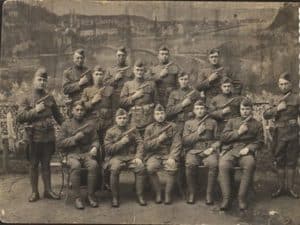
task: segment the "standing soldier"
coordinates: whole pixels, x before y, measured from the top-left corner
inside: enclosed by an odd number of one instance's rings
[[[158,101],[158,96],[156,87],[154,83],[150,81],[146,81],[144,78],[145,72],[145,64],[139,60],[135,63],[133,72],[134,74],[134,79],[131,81],[127,81],[124,85],[120,97],[120,101],[121,105],[125,108],[129,108],[131,116],[131,125],[137,127],[143,136],[143,134],[145,127],[150,124],[153,120],[153,110],[154,106]]]
[[[105,80],[106,83],[114,88],[113,97],[112,95],[113,101],[113,115],[119,107],[120,105],[120,94],[123,87],[124,83],[133,79],[134,77],[131,70],[129,65],[126,62],[127,55],[127,51],[125,47],[120,47],[117,51],[116,55],[117,59],[117,63],[108,71],[106,75]]]
[[[209,168],[207,185],[206,198],[206,205],[213,205],[213,197],[212,199],[213,189],[217,178],[218,158],[218,154],[219,150],[220,142],[216,140],[217,134],[217,122],[213,119],[208,117],[207,110],[207,106],[202,100],[198,100],[194,105],[194,109],[195,119],[188,120],[185,124],[184,128],[183,137],[183,146],[186,151],[185,160],[186,174],[188,193],[187,204],[194,204],[195,200],[195,190],[196,186],[195,181],[196,171],[198,166],[203,163],[205,165]]]
[[[229,70],[223,67],[220,63],[220,51],[217,49],[212,49],[209,53],[208,59],[210,64],[210,67],[203,70],[198,77],[196,86],[197,90],[201,92],[203,91],[205,95],[206,98],[209,99],[215,96],[220,93],[220,89],[219,88],[221,79],[225,76],[229,77],[233,79],[232,75],[229,71]],[[239,80],[233,80],[234,88],[236,92],[240,94],[242,86]]]
[[[154,116],[155,122],[151,124],[147,127],[145,131],[144,144],[146,159],[146,166],[151,182],[156,193],[156,198],[155,202],[158,204],[161,203],[161,186],[157,172],[158,172],[160,168],[167,172],[165,192],[165,204],[171,204],[171,193],[173,189],[178,168],[178,164],[180,156],[182,146],[180,133],[175,123],[165,121],[166,113],[164,107],[159,104],[155,107]]]
[[[249,186],[252,182],[253,177],[255,170],[255,153],[262,147],[263,141],[263,131],[262,124],[253,118],[252,112],[253,110],[253,106],[251,100],[246,98],[241,101],[240,108],[240,113],[241,117],[231,118],[226,124],[221,136],[222,147],[221,156],[219,160],[219,177],[223,200],[221,204],[220,210],[227,210],[230,204],[231,190],[231,171],[235,165],[239,165],[242,169],[242,174],[238,194],[238,201],[240,210],[245,210],[247,207],[246,199]]]
[[[163,106],[166,106],[170,93],[177,88],[177,76],[180,70],[178,66],[173,62],[170,61],[170,53],[168,48],[164,46],[161,46],[158,52],[158,58],[159,64],[151,68],[151,74],[154,81],[156,82],[158,90],[159,96],[160,101]]]
[[[95,126],[91,121],[85,119],[86,111],[83,101],[75,101],[72,106],[72,118],[68,120],[63,123],[60,135],[58,138],[58,145],[63,151],[67,153],[67,162],[70,167],[71,172],[70,177],[71,182],[75,197],[75,207],[78,209],[85,209],[80,195],[80,170],[83,165],[88,171],[87,185],[88,187],[88,197],[87,199],[91,207],[98,207],[98,203],[96,198],[94,194],[96,188],[97,178],[98,164],[95,158],[100,147],[98,136],[96,131]]]
[[[240,114],[240,103],[242,99],[242,97],[241,96],[237,96],[232,93],[233,88],[233,84],[231,79],[227,77],[223,77],[220,82],[220,85],[221,93],[212,98],[210,104],[211,115],[218,123],[218,129],[221,133],[224,128],[227,121],[231,118],[238,117]]]
[[[29,202],[34,202],[39,200],[38,184],[39,170],[39,163],[41,163],[42,169],[42,175],[44,186],[44,197],[52,199],[60,199],[51,189],[51,182],[50,163],[51,157],[55,150],[55,132],[53,122],[53,117],[60,126],[63,121],[63,117],[59,110],[55,100],[52,95],[46,92],[46,88],[48,76],[45,68],[39,68],[34,75],[33,84],[34,91],[30,96],[26,96],[21,103],[17,117],[17,121],[21,123],[26,123],[25,133],[29,148],[28,149],[27,156],[30,162],[30,180],[32,189],[32,193],[29,199]]]
[[[83,49],[78,49],[74,52],[73,59],[73,66],[65,70],[63,74],[63,93],[68,96],[69,100],[68,104],[70,105],[74,102],[78,100],[80,100],[83,89],[92,84],[92,78],[90,72],[87,67],[84,66],[85,55]],[[68,113],[70,116],[70,109],[68,109]]]
[[[292,87],[290,74],[286,73],[280,74],[278,85],[282,93],[280,100],[278,104],[265,111],[263,115],[265,119],[275,119],[274,146],[273,152],[274,158],[275,163],[277,168],[278,184],[278,189],[271,196],[275,198],[280,196],[287,191],[287,194],[294,198],[299,198],[299,195],[293,190],[295,177],[298,156],[299,154],[299,126],[297,123],[297,119],[299,118],[300,106],[300,102],[299,93],[295,93],[292,91]],[[287,183],[287,187],[285,187],[285,183]]]
[[[119,178],[121,170],[128,168],[132,170],[135,174],[136,181],[136,189],[138,201],[141,206],[145,206],[146,204],[143,195],[143,189],[145,174],[145,167],[143,163],[143,142],[141,137],[138,131],[134,127],[130,127],[128,121],[128,115],[125,110],[121,108],[117,110],[115,120],[116,124],[107,131],[104,142],[105,146],[105,150],[107,155],[108,165],[111,173],[110,178],[111,189],[112,195],[112,207],[119,207]]]
[[[201,98],[200,93],[196,90],[192,88],[188,85],[189,81],[190,75],[183,72],[178,73],[178,78],[179,88],[176,90],[172,91],[169,97],[168,103],[167,106],[167,116],[169,120],[171,120],[176,123],[176,124],[180,130],[181,131],[183,131],[184,124],[191,116],[191,112],[193,107],[193,103],[197,100]]]

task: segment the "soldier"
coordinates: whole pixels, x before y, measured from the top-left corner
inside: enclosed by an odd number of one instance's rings
[[[92,84],[92,78],[90,72],[87,67],[84,66],[85,55],[83,49],[78,49],[74,52],[73,59],[73,66],[65,70],[63,74],[63,93],[68,96],[69,99],[68,106],[72,105],[72,101],[73,102],[80,100],[83,89]],[[68,114],[71,115],[70,110],[68,110]]]
[[[196,83],[196,89],[201,92],[203,91],[207,99],[210,99],[220,93],[220,88],[219,90],[221,78],[225,76],[229,77],[233,79],[233,76],[229,70],[221,65],[220,62],[220,51],[217,49],[212,49],[209,53],[208,59],[210,64],[210,67],[203,70],[199,75]],[[239,80],[235,79],[236,80],[233,80],[234,86],[234,93],[235,91],[240,94],[242,87],[242,86]]]
[[[151,81],[147,81],[144,79],[145,71],[145,64],[139,60],[135,63],[133,72],[135,77],[132,81],[127,81],[124,85],[120,97],[120,101],[121,105],[125,108],[129,108],[131,116],[131,125],[137,127],[139,131],[143,134],[145,127],[150,124],[153,120],[153,110],[154,106],[158,101],[158,97],[157,90],[155,84]]]
[[[200,93],[189,86],[189,81],[190,75],[183,72],[178,73],[178,82],[180,87],[176,90],[172,91],[169,97],[168,103],[167,106],[167,115],[168,119],[169,119],[176,123],[176,124],[181,131],[183,131],[184,124],[191,116],[191,112],[193,107],[193,103],[197,100],[201,98]]]
[[[63,117],[59,110],[55,100],[51,94],[47,93],[46,89],[48,78],[47,72],[45,68],[39,68],[34,75],[33,84],[33,93],[29,96],[25,97],[20,105],[19,112],[17,116],[17,121],[20,123],[26,123],[25,133],[26,139],[29,145],[27,156],[30,162],[30,180],[32,189],[32,193],[29,199],[29,202],[34,202],[40,199],[38,189],[39,163],[41,163],[42,169],[42,175],[44,186],[44,197],[51,199],[60,199],[51,189],[51,184],[50,163],[51,157],[55,150],[55,134],[52,117],[60,125],[63,121]]]
[[[105,146],[105,150],[107,155],[108,166],[111,172],[110,179],[111,188],[112,196],[112,207],[119,207],[119,178],[121,170],[128,168],[132,170],[135,173],[137,198],[140,205],[145,207],[146,203],[143,196],[143,189],[145,174],[145,167],[143,163],[143,142],[138,131],[134,127],[130,127],[128,123],[128,115],[125,110],[121,108],[117,110],[115,120],[116,124],[107,131],[104,142]]]
[[[216,182],[217,177],[218,159],[218,155],[220,143],[217,139],[216,141],[218,125],[216,121],[208,116],[207,111],[207,107],[203,100],[199,100],[195,102],[193,111],[195,115],[195,119],[188,120],[184,125],[183,140],[183,145],[186,151],[185,160],[186,174],[188,193],[187,204],[194,204],[195,200],[195,188],[196,186],[195,181],[196,171],[198,166],[203,163],[205,165],[209,168],[207,185],[206,198],[206,205],[213,205],[213,200],[212,195],[214,186]]]
[[[273,152],[274,160],[276,165],[278,180],[278,189],[271,196],[275,198],[280,196],[286,193],[294,198],[300,198],[293,188],[294,186],[295,176],[298,156],[299,154],[299,135],[299,126],[297,123],[297,119],[299,118],[300,106],[300,102],[299,93],[294,93],[292,89],[291,79],[290,74],[286,72],[280,75],[278,85],[281,92],[281,97],[278,104],[265,111],[263,115],[264,119],[275,119],[275,130],[273,140]],[[287,187],[285,187],[285,183],[287,183]]]
[[[97,121],[98,127],[98,134],[100,137],[100,143],[103,143],[104,134],[108,128],[112,125],[112,116],[113,118],[112,109],[113,101],[112,96],[114,91],[112,87],[107,85],[105,86],[103,82],[104,80],[105,70],[101,66],[97,65],[94,69],[92,74],[93,82],[93,86],[88,87],[83,91],[81,100],[82,99],[89,114],[90,119]]]
[[[239,96],[232,94],[233,88],[233,84],[231,79],[227,77],[223,77],[220,81],[220,85],[221,93],[212,98],[210,102],[211,117],[218,121],[219,132],[222,132],[224,128],[227,121],[231,118],[238,117],[240,114],[240,103],[242,99],[242,97],[238,95]]]
[[[230,119],[226,124],[221,136],[222,147],[221,156],[219,160],[219,178],[223,200],[221,204],[220,210],[227,210],[230,204],[231,188],[231,171],[235,165],[239,165],[243,169],[238,195],[238,201],[240,210],[245,210],[247,206],[246,200],[248,188],[252,181],[255,169],[255,153],[262,147],[263,141],[263,131],[262,124],[253,118],[252,113],[253,109],[253,105],[250,99],[246,98],[242,100],[240,107],[240,117]]]
[[[96,189],[97,179],[98,164],[95,158],[97,153],[100,149],[100,145],[98,137],[95,126],[90,120],[86,120],[86,110],[85,106],[83,102],[79,100],[73,103],[72,108],[72,118],[64,122],[62,126],[61,132],[58,138],[58,147],[62,149],[63,152],[67,153],[67,162],[70,167],[71,172],[70,177],[71,182],[75,197],[75,207],[78,209],[85,209],[80,195],[80,169],[83,167],[87,168],[88,172],[87,184],[88,188],[88,195],[87,199],[90,206],[95,208],[99,206],[96,198],[94,194]]]
[[[165,204],[171,204],[171,194],[175,182],[176,174],[178,170],[178,164],[182,146],[180,133],[175,123],[165,121],[166,113],[164,107],[159,104],[155,107],[154,116],[155,122],[149,125],[145,131],[144,144],[146,159],[145,157],[147,171],[156,194],[156,198],[155,201],[157,204],[161,203],[161,187],[159,179],[157,172],[158,172],[160,168],[167,172],[165,192]]]
[[[112,66],[106,75],[105,80],[106,83],[114,88],[113,97],[112,95],[113,101],[113,115],[119,107],[120,105],[120,94],[123,87],[124,83],[133,79],[134,77],[129,65],[126,62],[127,55],[127,51],[125,47],[119,47],[116,54],[117,60],[117,61],[116,65]]]
[[[158,58],[159,64],[155,66],[150,69],[152,78],[156,82],[158,90],[159,96],[160,101],[163,106],[166,106],[170,93],[177,88],[177,76],[180,70],[178,66],[173,62],[170,61],[170,52],[168,48],[164,46],[163,46],[159,48],[158,54]]]

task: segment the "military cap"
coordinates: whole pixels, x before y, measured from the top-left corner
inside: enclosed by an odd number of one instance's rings
[[[81,55],[81,56],[85,56],[85,52],[84,49],[81,48],[74,51],[74,55],[75,53]]]
[[[104,68],[99,65],[96,65],[93,70],[94,72],[98,71],[101,72],[105,72]]]
[[[203,106],[208,107],[205,101],[201,99],[197,100],[194,104],[194,106]]]
[[[162,45],[159,49],[159,51],[168,51],[169,53],[169,51],[168,47],[163,45],[163,47]]]
[[[127,54],[127,51],[125,47],[123,46],[122,46],[117,49],[117,53],[120,52],[124,54]]]
[[[251,107],[252,108],[253,107],[253,103],[251,99],[247,97],[246,97],[242,99],[241,104],[242,105],[246,107]]]
[[[291,77],[289,73],[287,72],[282,73],[279,77],[279,79],[283,79],[288,81],[291,82]]]
[[[225,76],[221,79],[220,83],[222,84],[227,83],[232,83],[233,82],[232,79],[226,76]]]
[[[116,117],[119,116],[127,115],[127,111],[122,108],[119,108],[116,112]]]
[[[216,48],[214,48],[209,51],[209,55],[217,53],[218,54],[220,54],[220,50]]]
[[[79,100],[75,101],[74,101],[72,105],[72,109],[73,108],[79,105],[83,107],[85,110],[86,108],[84,102],[85,101]]]
[[[154,111],[165,111],[165,109],[161,104],[157,104],[154,109]]]
[[[42,67],[41,67],[36,70],[38,71],[36,71],[34,76],[37,77],[41,77],[47,79],[48,77],[47,71],[46,68]]]
[[[183,72],[179,72],[178,74],[178,78],[181,77],[182,77],[190,74]]]
[[[134,65],[136,67],[145,67],[145,63],[141,60],[137,60]]]

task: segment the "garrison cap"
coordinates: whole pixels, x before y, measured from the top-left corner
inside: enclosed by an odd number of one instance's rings
[[[220,50],[216,48],[214,48],[209,51],[209,55],[217,53],[218,54],[220,54]]]
[[[119,116],[127,115],[127,111],[122,108],[119,108],[116,112],[116,117]]]
[[[47,79],[48,77],[47,71],[45,67],[41,67],[39,68],[38,68],[34,75],[36,77],[41,77]]]
[[[279,77],[279,79],[283,79],[288,81],[291,82],[291,77],[289,73],[287,72],[282,73]]]
[[[157,104],[154,109],[154,111],[165,111],[165,109],[161,104]]]
[[[251,99],[248,97],[246,97],[242,99],[241,104],[242,105],[246,107],[251,107],[252,108],[253,107],[253,103]]]
[[[127,51],[125,47],[124,46],[120,46],[117,50],[117,54],[119,52],[125,54],[127,54]]]
[[[190,76],[189,75],[189,74],[185,72],[179,72],[178,74],[178,78],[181,77],[182,77],[186,75]]]
[[[232,83],[233,82],[232,79],[226,76],[225,76],[221,79],[220,83],[222,84],[227,83]]]
[[[168,51],[169,53],[169,48],[166,46],[164,45],[160,47],[159,50],[160,51]]]
[[[73,108],[79,105],[83,107],[85,110],[86,108],[84,102],[85,101],[79,100],[75,101],[72,103],[72,108]]]
[[[197,100],[194,104],[194,106],[203,106],[208,107],[205,101],[201,99]]]
[[[81,55],[81,56],[85,56],[85,52],[84,49],[81,48],[74,51],[74,55],[75,53]]]
[[[134,65],[136,67],[145,67],[145,63],[141,60],[140,59],[136,61]]]
[[[96,65],[93,70],[95,73],[97,71],[105,73],[103,72],[105,72],[104,68],[99,65]]]

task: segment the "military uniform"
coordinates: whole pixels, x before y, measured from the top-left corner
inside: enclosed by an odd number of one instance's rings
[[[30,178],[33,196],[29,201],[35,201],[39,199],[38,188],[38,175],[39,171],[38,169],[39,163],[41,163],[42,169],[42,175],[45,192],[45,197],[49,197],[49,192],[52,196],[51,185],[50,162],[52,156],[55,151],[55,133],[53,119],[59,124],[62,124],[63,120],[64,120],[62,114],[61,114],[54,98],[52,95],[43,90],[34,90],[32,94],[23,99],[19,107],[19,112],[17,116],[17,122],[22,123],[26,123],[28,128],[25,133],[25,138],[29,145],[29,150],[27,155],[30,162]],[[46,108],[42,111],[38,112],[35,110],[35,106],[40,99],[45,97],[47,98],[43,101]]]
[[[95,124],[90,121],[85,119],[81,121],[76,120],[75,118],[71,118],[63,123],[58,139],[58,146],[63,152],[67,153],[67,162],[72,172],[71,173],[70,179],[72,183],[74,193],[76,200],[80,198],[80,170],[82,166],[88,169],[88,174],[87,182],[88,186],[88,195],[93,197],[95,192],[97,181],[97,175],[99,168],[98,164],[95,157],[91,155],[90,151],[94,146],[99,152],[100,146],[99,139],[95,128]],[[80,131],[85,135],[79,139],[76,138],[76,134]],[[87,128],[80,129],[85,126]]]
[[[123,169],[128,168],[134,172],[136,176],[136,190],[139,202],[142,205],[144,205],[143,194],[143,189],[145,173],[145,167],[143,163],[139,164],[134,163],[134,159],[139,158],[137,159],[143,160],[144,155],[143,143],[139,133],[136,129],[132,133],[128,134],[129,138],[129,142],[125,144],[121,143],[122,136],[131,128],[129,126],[121,127],[115,125],[107,130],[104,141],[104,143],[107,159],[108,167],[111,171],[110,180],[111,189],[113,197],[113,207],[118,207],[119,203],[119,177],[120,173]]]
[[[169,66],[168,67],[168,74],[162,78],[161,79],[159,73],[164,69],[166,65],[162,64],[159,64],[151,68],[150,71],[151,77],[155,82],[157,86],[160,102],[163,106],[167,106],[168,100],[170,93],[178,87],[177,84],[177,79],[178,74],[180,71],[179,67],[174,63]]]
[[[147,125],[149,125],[153,120],[153,113],[154,105],[159,101],[156,87],[154,83],[150,81],[144,81],[140,82],[135,79],[125,83],[121,92],[120,99],[121,106],[127,109],[130,109],[131,119],[131,126],[134,126],[143,131]],[[144,93],[143,96],[135,100],[132,99],[131,96],[142,87]]]
[[[205,165],[209,167],[208,178],[206,196],[206,204],[212,204],[212,198],[213,188],[215,184],[217,176],[219,144],[220,146],[219,141],[216,140],[218,127],[216,122],[213,118],[208,118],[201,123],[205,125],[206,129],[203,133],[199,134],[197,131],[199,124],[200,119],[194,118],[196,119],[188,120],[185,124],[183,134],[183,146],[185,150],[185,161],[186,173],[188,192],[189,192],[188,203],[194,203],[195,187],[196,187],[195,180],[195,174],[197,167],[203,163]],[[209,155],[202,153],[207,149],[213,147],[214,149],[213,153]]]
[[[293,188],[294,182],[295,171],[299,154],[299,126],[297,120],[300,114],[300,101],[299,94],[291,92],[291,93],[284,101],[286,104],[286,108],[281,111],[277,111],[277,106],[272,107],[264,112],[263,117],[266,119],[275,119],[275,131],[273,137],[273,149],[272,149],[274,158],[277,168],[279,183],[279,189],[278,193],[274,193],[272,197],[278,197],[285,188],[286,178],[287,180],[288,189],[292,196],[298,198],[297,194],[293,192]],[[285,95],[282,93],[281,98]]]
[[[222,78],[226,76],[231,78],[232,79],[233,79],[234,92],[233,93],[239,94],[241,91],[242,86],[240,81],[237,79],[235,79],[231,73],[228,68],[225,68],[220,65],[215,66],[211,66],[202,70],[198,76],[196,83],[195,81],[195,86],[197,90],[201,92],[204,91],[207,101],[217,95],[221,93],[220,86]],[[208,77],[213,73],[218,71],[218,78],[212,81],[209,81]]]
[[[145,157],[147,171],[150,177],[153,186],[156,193],[156,202],[159,203],[160,199],[161,191],[159,179],[157,173],[161,168],[167,172],[167,178],[165,192],[165,203],[170,205],[171,201],[171,193],[174,185],[176,173],[178,170],[178,164],[180,157],[182,145],[180,133],[175,123],[165,121],[161,123],[155,122],[146,127],[144,139],[144,143],[145,151],[146,159]],[[155,135],[159,133],[163,129],[168,126],[171,127],[166,131],[168,138],[161,143]],[[166,163],[167,159],[174,159],[175,163],[173,166]]]
[[[223,200],[221,208],[222,210],[226,210],[228,208],[230,199],[231,191],[231,180],[230,172],[234,166],[239,165],[243,170],[239,189],[238,193],[239,203],[241,209],[245,209],[246,205],[245,200],[249,186],[253,178],[254,173],[255,169],[255,153],[262,147],[263,141],[263,131],[262,124],[253,118],[246,122],[248,129],[245,133],[240,135],[238,132],[239,127],[245,122],[245,118],[240,117],[230,119],[227,123],[221,135],[221,140],[223,144],[221,152],[221,156],[219,160],[219,179],[222,192]],[[239,153],[242,148],[248,148],[249,150],[248,154],[244,155],[240,155]]]
[[[105,79],[105,83],[113,87],[113,93],[112,97],[113,103],[112,107],[113,115],[116,111],[120,106],[120,97],[121,91],[123,87],[126,82],[132,80],[134,77],[131,71],[133,70],[126,64],[122,66],[116,65],[112,66],[108,72],[107,73]],[[116,79],[116,76],[117,74],[120,70],[123,75],[122,78],[118,79]]]

